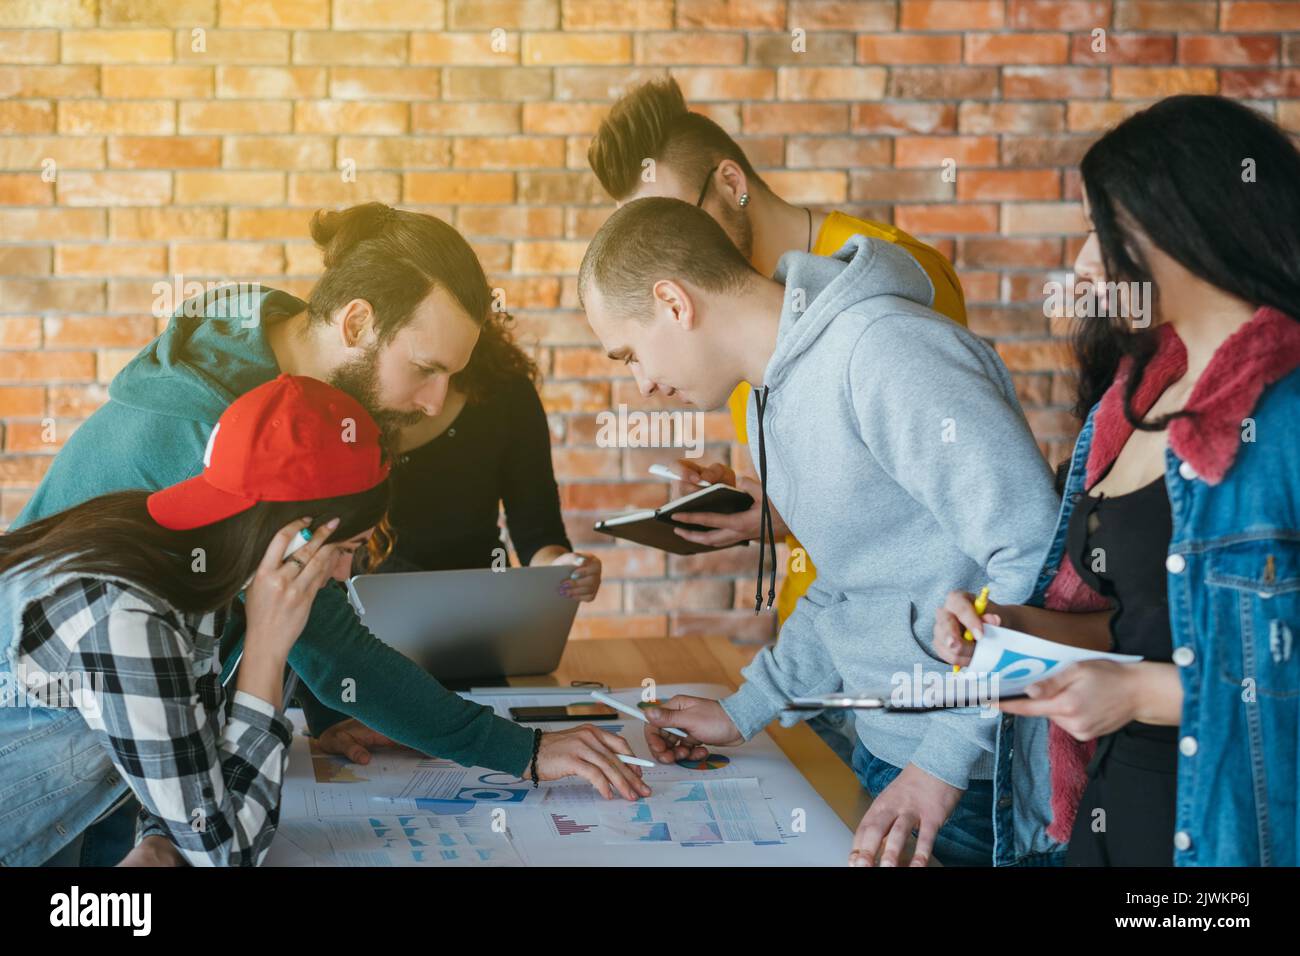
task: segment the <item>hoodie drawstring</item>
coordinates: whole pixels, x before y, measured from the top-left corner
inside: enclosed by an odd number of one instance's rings
[[[767,472],[764,429],[764,416],[768,395],[768,386],[753,390],[757,412],[759,453],[759,473],[761,489],[760,531],[759,540],[759,564],[756,583],[755,614],[762,610],[762,588],[765,558],[765,546],[770,552],[770,572],[767,607],[770,611],[774,603],[777,561],[774,528],[767,491]]]

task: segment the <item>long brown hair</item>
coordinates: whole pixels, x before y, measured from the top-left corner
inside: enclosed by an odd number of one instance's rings
[[[124,579],[157,595],[182,612],[205,613],[229,604],[255,573],[274,535],[292,520],[310,516],[312,531],[336,516],[341,522],[329,540],[341,543],[377,524],[389,505],[390,483],[387,479],[375,487],[353,495],[296,502],[262,502],[235,516],[192,530],[174,531],[154,522],[146,507],[147,491],[131,490],[103,495],[0,536],[0,575],[27,564],[52,571],[94,574]]]
[[[452,385],[465,394],[469,402],[481,402],[498,386],[523,377],[536,385],[538,378],[538,368],[535,360],[517,344],[514,333],[514,318],[506,311],[492,311],[482,329],[467,366],[452,377]]]

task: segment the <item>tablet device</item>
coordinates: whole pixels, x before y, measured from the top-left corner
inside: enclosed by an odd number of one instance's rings
[[[714,484],[653,509],[648,509],[598,521],[593,528],[605,534],[676,554],[692,554],[719,550],[723,548],[690,542],[675,533],[674,528],[705,531],[715,530],[702,525],[674,520],[673,515],[678,512],[706,512],[732,514],[748,510],[755,502],[750,494],[728,485]]]

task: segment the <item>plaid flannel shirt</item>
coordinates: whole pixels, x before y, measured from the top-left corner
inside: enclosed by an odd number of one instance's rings
[[[82,674],[94,694],[72,694],[72,701],[142,805],[137,841],[149,835],[165,835],[192,865],[258,865],[268,849],[278,822],[279,798],[293,729],[284,715],[260,698],[238,690],[229,703],[220,681],[219,640],[227,613],[181,614],[154,595],[130,583],[79,578],[29,606],[24,615],[18,665],[27,672]]]

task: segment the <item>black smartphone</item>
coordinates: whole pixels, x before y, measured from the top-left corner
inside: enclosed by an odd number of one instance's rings
[[[591,721],[616,719],[621,716],[618,711],[602,703],[593,702],[589,703],[573,703],[562,705],[526,707],[511,707],[508,712],[515,721],[523,723],[556,722]]]

